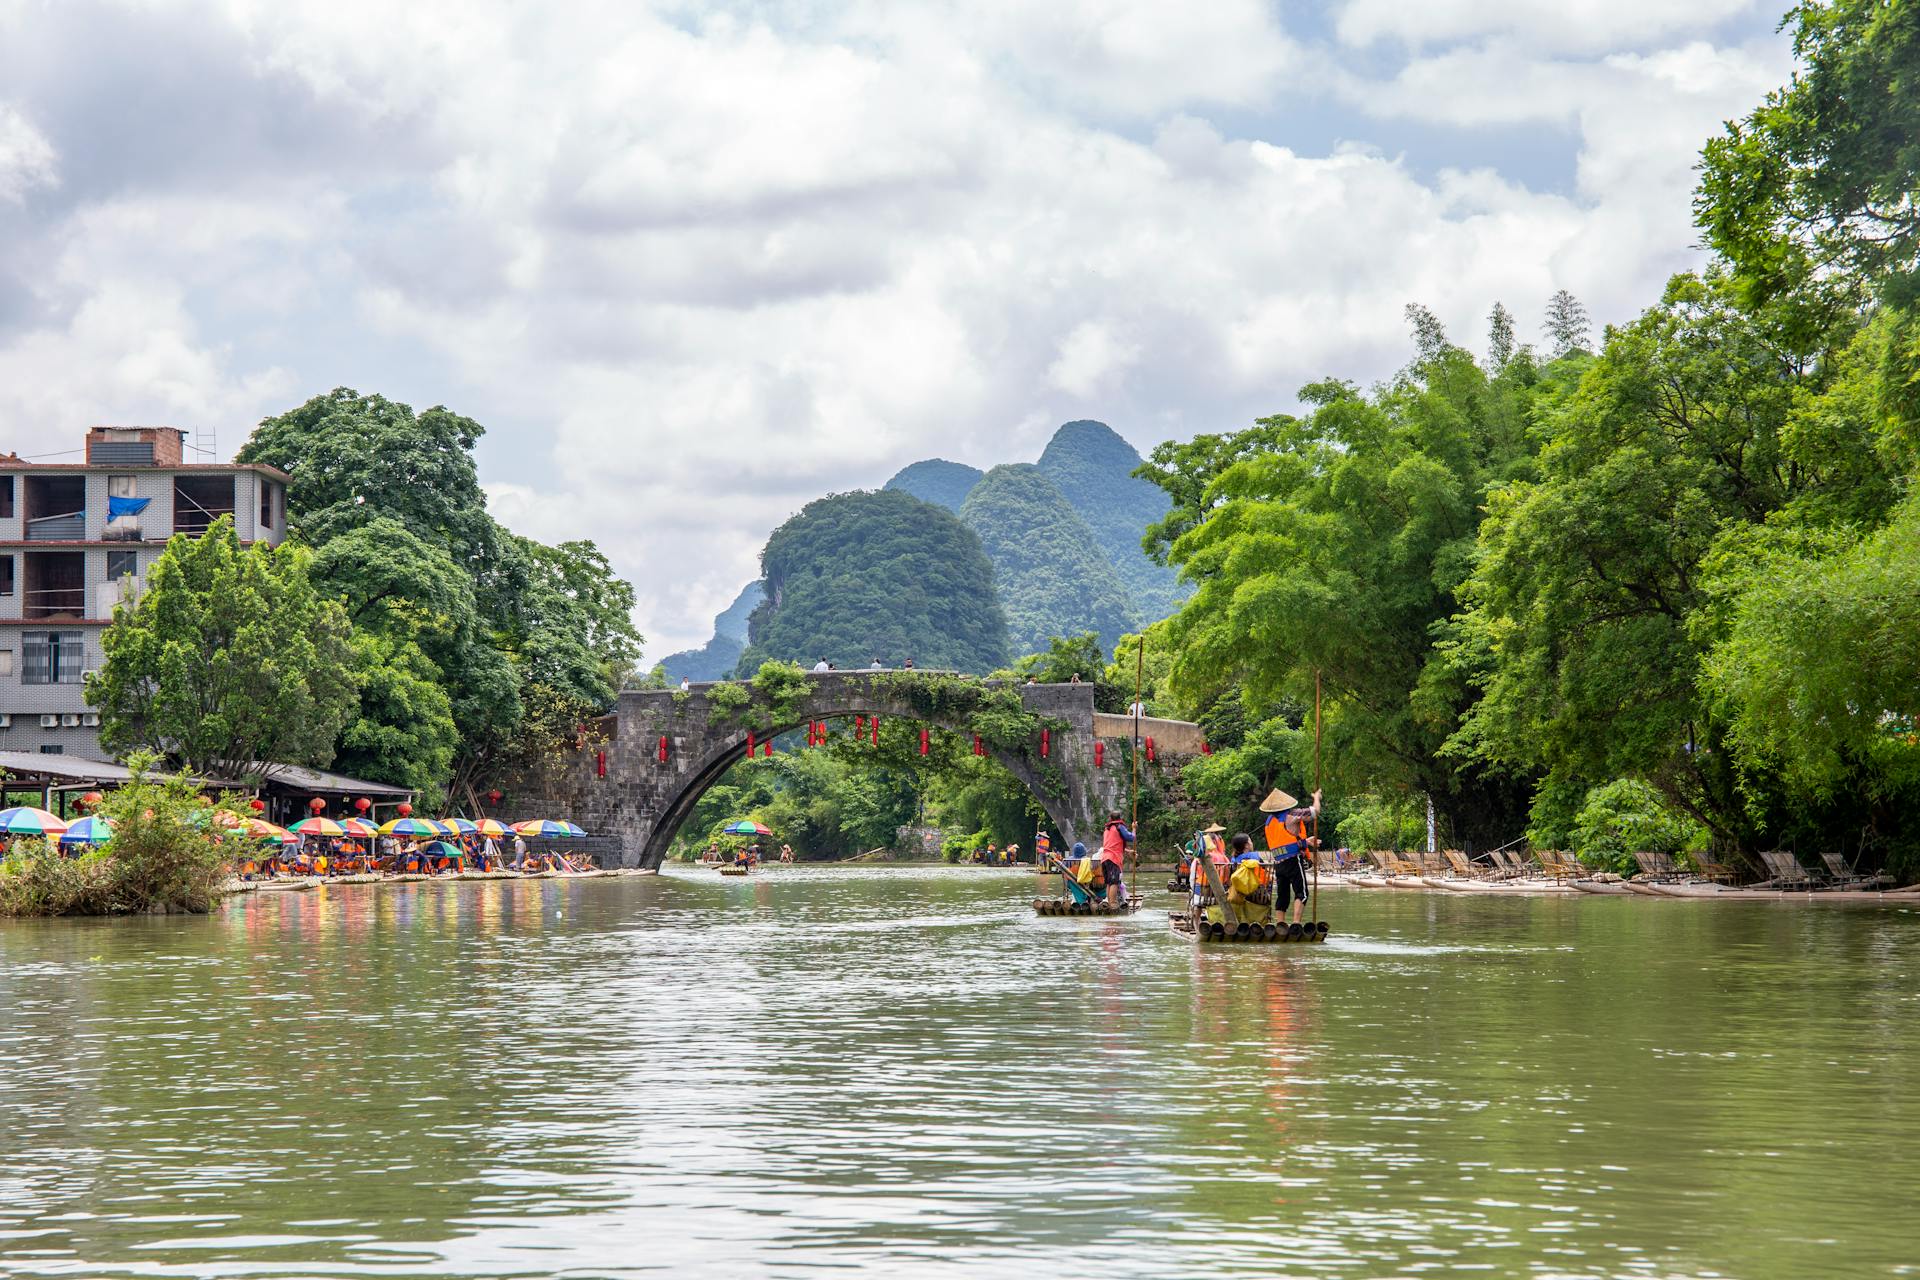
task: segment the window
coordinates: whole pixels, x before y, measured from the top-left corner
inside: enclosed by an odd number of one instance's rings
[[[11,555],[0,556],[0,596],[12,596],[15,591],[15,558]]]
[[[13,649],[0,649],[0,676],[12,676],[15,671],[15,655]]]
[[[64,754],[64,747],[60,745],[50,744],[43,744],[39,746],[39,754],[59,755]]]
[[[45,631],[23,633],[24,670],[22,676],[22,684],[82,684],[84,656],[83,633],[78,631]]]
[[[259,524],[264,530],[273,526],[273,507],[274,485],[262,478],[258,480],[259,494]]]
[[[117,497],[130,498],[134,496],[134,477],[130,475],[109,475],[107,479],[107,493],[109,497]]]
[[[106,553],[106,574],[109,582],[117,582],[122,576],[137,576],[137,553],[133,551],[111,550]]]
[[[15,514],[14,507],[14,476],[0,476],[0,518],[10,518]]]

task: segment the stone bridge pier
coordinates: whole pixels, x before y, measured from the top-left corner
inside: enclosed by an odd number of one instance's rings
[[[732,682],[725,696],[715,696],[721,684],[699,684],[688,690],[635,690],[621,693],[616,712],[598,724],[606,740],[581,751],[537,802],[618,843],[618,865],[657,869],[673,838],[703,793],[746,753],[750,733],[756,745],[815,721],[838,721],[860,716],[920,722],[971,735],[966,702],[1000,686],[941,673],[850,671],[809,674],[804,695],[775,701],[743,682]],[[1129,783],[1125,746],[1135,734],[1135,720],[1096,712],[1091,684],[1014,686],[1034,726],[1024,743],[986,742],[984,748],[1030,790],[1066,842],[1096,838],[1108,809],[1122,807]],[[1138,722],[1142,736],[1155,738],[1160,756],[1185,757],[1201,750],[1199,727],[1183,722],[1149,719]],[[1041,728],[1048,730],[1044,757]]]

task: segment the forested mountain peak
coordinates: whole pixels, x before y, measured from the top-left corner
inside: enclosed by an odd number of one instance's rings
[[[1146,620],[1162,618],[1175,610],[1186,595],[1174,571],[1151,561],[1141,548],[1144,529],[1165,517],[1170,504],[1165,491],[1131,473],[1143,462],[1135,448],[1104,422],[1079,419],[1060,426],[1044,451],[1038,465],[1085,521],[1140,617]]]
[[[886,482],[885,489],[906,492],[923,501],[944,507],[957,513],[969,492],[985,473],[975,467],[942,459],[928,459],[913,463],[898,472]]]
[[[1087,462],[1128,473],[1142,462],[1141,454],[1108,424],[1095,420],[1075,420],[1063,424],[1054,432],[1038,463],[1042,470],[1053,469],[1070,460]]]
[[[765,597],[761,584],[757,579],[743,588],[726,610],[715,617],[713,637],[702,648],[681,651],[663,658],[658,665],[665,678],[672,683],[683,678],[693,681],[707,681],[725,678],[738,663],[746,644],[750,614]]]
[[[1096,632],[1106,648],[1137,624],[1133,606],[1111,565],[1105,561],[1090,529],[1059,489],[1035,464],[1012,464],[993,467],[971,491],[960,516],[977,535],[994,567],[1013,643],[1018,653],[1044,650],[1050,637]]]

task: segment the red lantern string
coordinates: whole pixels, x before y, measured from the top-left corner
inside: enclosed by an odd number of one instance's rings
[[[661,735],[658,740],[657,753],[657,758],[660,763],[667,763],[669,756],[668,737],[665,735]]]
[[[1096,768],[1102,768],[1104,765],[1104,743],[1096,741],[1094,745],[1094,764]]]
[[[870,740],[874,745],[878,744],[879,725],[880,723],[878,715],[871,717],[870,724]]]
[[[770,740],[763,744],[763,758],[771,758],[774,752],[773,742]]]
[[[930,741],[929,731],[924,728],[920,731],[919,740],[919,755],[924,756],[929,755]]]
[[[973,735],[973,754],[976,756],[984,756],[984,749],[980,735]]]
[[[1155,760],[1155,749],[1154,740],[1151,736],[1144,738],[1145,756],[1147,761],[1152,762]]]
[[[863,716],[856,716],[856,732],[854,736],[856,741],[864,737],[866,728],[866,718]]]
[[[756,748],[755,738],[753,733],[749,732],[746,737],[746,757],[750,759],[754,757]]]
[[[607,777],[607,764],[606,753],[603,749],[596,752],[596,771],[598,777],[603,778]]]
[[[1050,745],[1050,732],[1043,728],[1040,745],[1040,754],[1043,759],[1049,757]]]

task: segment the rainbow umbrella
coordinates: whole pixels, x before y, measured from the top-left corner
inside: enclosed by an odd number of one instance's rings
[[[574,837],[584,837],[588,834],[585,830],[568,820],[558,820],[556,824],[563,828],[566,835]]]
[[[299,839],[293,832],[259,818],[250,818],[245,821],[244,830],[249,836],[277,843],[283,843]]]
[[[56,815],[43,809],[29,806],[22,806],[0,810],[0,835],[52,836],[57,837],[68,829],[68,823]]]
[[[477,824],[469,820],[455,817],[443,820],[443,825],[452,829],[456,835],[473,834],[477,832]]]
[[[571,824],[543,819],[534,819],[513,824],[513,830],[522,836],[540,838],[553,838],[566,837],[572,834],[567,828]]]
[[[110,820],[102,816],[81,817],[66,828],[66,832],[58,839],[61,845],[66,846],[106,844],[112,837],[113,825]]]
[[[344,825],[323,817],[313,816],[294,823],[290,830],[296,834],[335,838],[344,837],[348,832]]]
[[[512,829],[492,818],[484,818],[474,823],[474,830],[477,835],[499,838],[512,834]]]
[[[379,828],[379,832],[384,835],[423,838],[437,837],[443,834],[437,826],[425,820],[408,817],[390,820]]]
[[[346,835],[361,838],[369,838],[378,835],[380,831],[379,827],[361,818],[345,818],[339,824]]]
[[[722,828],[722,833],[766,837],[770,837],[774,834],[770,828],[756,822],[741,820]]]

